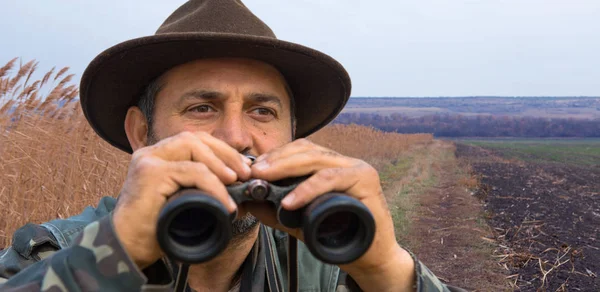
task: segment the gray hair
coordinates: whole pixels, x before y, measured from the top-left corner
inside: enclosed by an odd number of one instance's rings
[[[155,99],[158,93],[159,93],[163,86],[160,82],[160,78],[156,78],[146,87],[143,93],[140,97],[137,104],[138,107],[144,115],[147,121],[148,129],[148,136],[153,135],[154,114],[155,104]]]

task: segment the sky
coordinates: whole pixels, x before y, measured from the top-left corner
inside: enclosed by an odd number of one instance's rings
[[[332,56],[345,66],[353,81],[352,96],[467,96],[478,95],[513,96],[600,96],[600,1],[594,0],[313,0],[243,0],[246,5],[274,30],[278,38],[311,47]],[[46,71],[53,67],[69,66],[78,79],[93,58],[108,47],[129,39],[152,34],[170,13],[186,1],[180,0],[114,0],[92,1],[70,0],[32,0],[22,1],[0,0],[2,35],[0,39],[0,61],[2,65],[14,57],[20,57],[25,61],[35,59],[39,61],[39,71]]]

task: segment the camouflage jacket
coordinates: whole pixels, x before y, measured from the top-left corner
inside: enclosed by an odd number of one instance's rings
[[[104,197],[96,208],[88,207],[79,215],[65,219],[54,220],[40,225],[28,224],[22,227],[15,232],[11,246],[0,252],[0,291],[172,291],[176,277],[180,269],[178,265],[164,259],[143,270],[138,269],[123,249],[114,231],[111,214],[116,202],[114,198]],[[288,265],[287,248],[287,235],[261,225],[260,236],[242,267],[242,273],[239,291],[288,291],[288,268],[296,267],[298,291],[360,291],[355,282],[336,266],[326,264],[315,259],[305,246],[300,242],[297,247],[297,262]],[[461,291],[443,284],[421,263],[415,259],[417,276],[416,291]]]

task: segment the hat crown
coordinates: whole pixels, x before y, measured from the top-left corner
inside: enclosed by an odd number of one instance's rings
[[[260,36],[264,37],[277,38],[272,30],[246,7],[240,0],[190,0],[184,4],[171,14],[158,29],[156,34],[182,33],[188,32],[191,33],[225,33]]]

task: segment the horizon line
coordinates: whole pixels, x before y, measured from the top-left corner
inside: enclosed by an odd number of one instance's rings
[[[516,95],[512,96],[508,95],[457,95],[455,96],[352,96],[349,98],[600,98],[600,96],[588,95]]]

